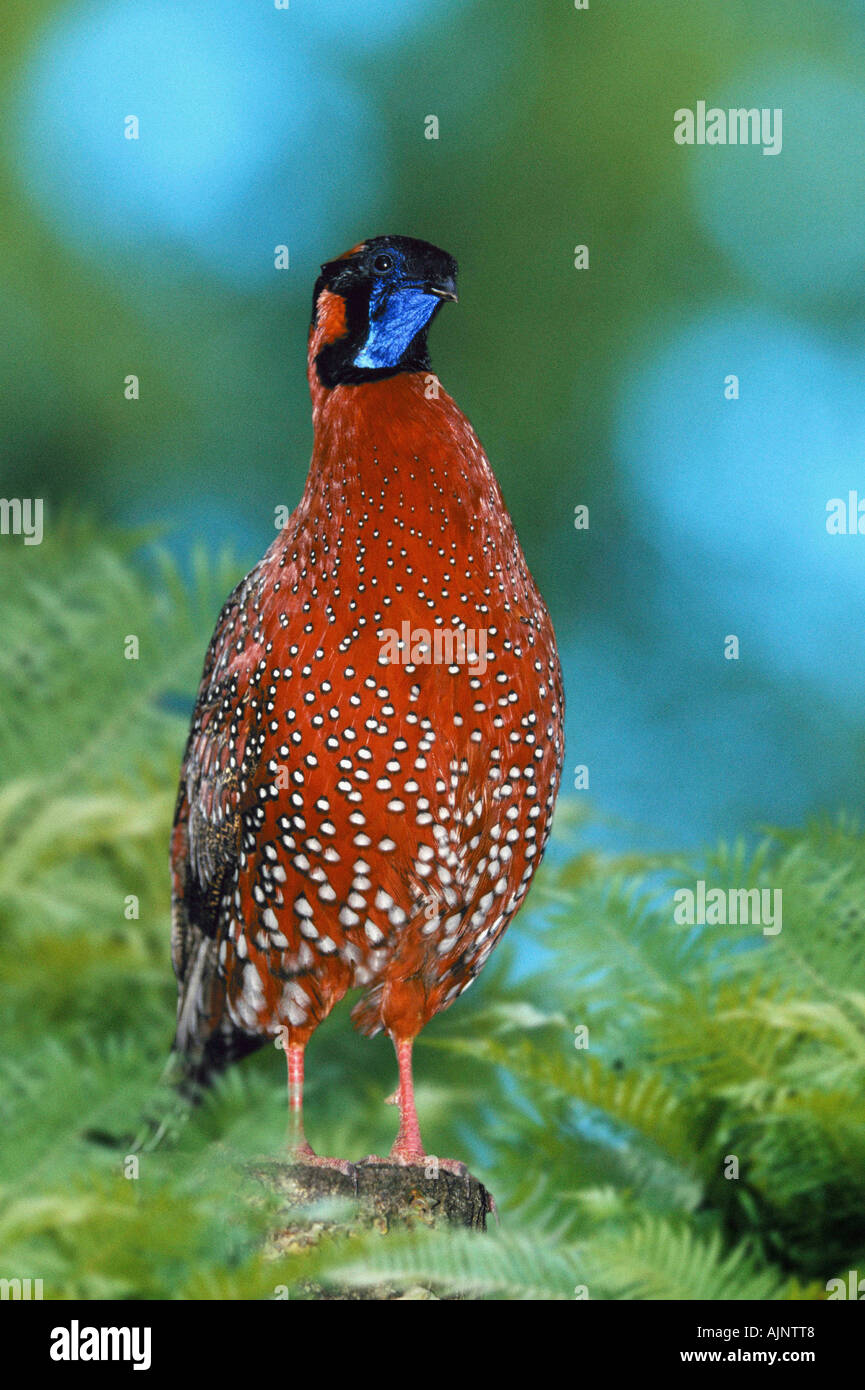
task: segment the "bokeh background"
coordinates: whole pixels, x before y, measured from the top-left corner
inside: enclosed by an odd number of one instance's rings
[[[4,495],[45,496],[49,519],[65,502],[119,523],[160,522],[175,553],[229,539],[250,563],[272,539],[274,506],[299,498],[312,442],[304,367],[310,295],[319,262],[372,233],[403,231],[445,245],[461,262],[461,305],[436,323],[433,362],[481,434],[556,622],[567,669],[569,764],[590,767],[589,797],[630,841],[684,843],[856,799],[865,771],[862,725],[864,568],[858,539],[826,536],[825,501],[856,487],[865,454],[863,331],[865,187],[865,6],[858,0],[670,0],[652,6],[620,0],[578,12],[568,0],[376,0],[292,0],[289,9],[238,0],[106,0],[59,4],[38,1],[6,8],[2,88],[2,486]],[[680,148],[672,139],[674,109],[707,103],[784,108],[784,151],[772,159],[755,148]],[[722,659],[725,634],[740,636],[740,662]],[[590,506],[590,531],[573,530],[574,506]],[[140,401],[124,400],[123,378],[140,376]],[[290,270],[274,270],[274,245],[289,245]],[[574,245],[590,246],[590,270],[574,269]],[[740,376],[740,400],[724,399],[727,374]],[[124,139],[124,117],[139,116],[140,140]],[[424,138],[426,115],[439,116],[440,139]]]
[[[104,1255],[117,1220],[112,1136],[150,1083],[171,1036],[172,985],[167,957],[167,831],[185,721],[205,645],[223,595],[272,542],[275,509],[300,498],[312,442],[305,362],[311,292],[319,263],[369,235],[395,232],[438,243],[460,260],[460,304],[439,316],[432,334],[433,365],[481,434],[559,634],[569,706],[563,825],[578,824],[578,850],[697,854],[722,838],[741,847],[708,861],[722,882],[760,882],[767,860],[743,856],[761,826],[799,825],[822,813],[857,812],[865,783],[865,537],[826,534],[826,502],[858,488],[865,497],[865,0],[29,0],[5,5],[0,58],[0,496],[45,498],[45,543],[0,537],[3,784],[0,786],[0,926],[6,932],[8,1046],[19,1049],[6,1135],[41,1169],[47,1194],[91,1174],[73,1214],[46,1196],[44,1223],[34,1237],[32,1215],[16,1234],[22,1272],[53,1267],[66,1292],[242,1297],[241,1286],[177,1281],[166,1246],[161,1274],[124,1266],[161,1222],[130,1198],[122,1253]],[[428,1051],[419,1095],[435,1144],[460,1150],[517,1191],[527,1151],[567,1175],[576,1152],[589,1180],[618,1171],[623,1207],[593,1188],[581,1210],[619,1224],[635,1190],[652,1212],[665,1209],[614,1123],[638,1125],[662,1056],[700,1078],[702,1064],[670,1033],[648,1045],[644,1031],[664,1000],[703,1037],[719,962],[735,974],[746,953],[734,942],[692,968],[675,947],[654,976],[634,945],[633,974],[611,977],[635,942],[658,942],[623,885],[610,897],[573,849],[558,858],[474,999],[430,1028],[443,1050]],[[750,1208],[694,1186],[688,1155],[667,1206],[726,1211],[726,1235],[764,1224],[785,1271],[823,1278],[865,1239],[850,1209],[862,1140],[834,1153],[858,1090],[826,1046],[834,1013],[810,1052],[814,1107],[796,1128],[785,1185],[770,1157]],[[790,938],[823,942],[820,970],[810,955],[787,957],[786,987],[804,978],[833,1008],[855,965],[861,979],[860,842],[851,830],[812,841],[774,877],[791,888]],[[567,1098],[533,1109],[532,1092],[552,1074],[533,1057],[479,1098],[446,1044],[475,1037],[474,1062],[495,1030],[571,1030],[588,1014],[607,1022],[601,1054],[611,1069],[651,1060],[645,1091],[572,1092],[573,1050],[558,1082]],[[329,1043],[314,1042],[313,1125],[325,1145],[358,1147],[360,1119],[346,1099],[346,1075],[377,1106],[393,1073],[384,1039],[363,1044],[335,1019]],[[282,1117],[280,1058],[247,1066],[198,1121],[202,1150],[240,1116],[254,1144],[275,1143]],[[736,1100],[738,1118],[716,1135],[721,1154],[744,1113],[769,1115],[763,1085],[809,1094],[797,1052],[750,1076],[764,1044],[749,1035],[732,1048],[729,1075],[713,1063],[711,1114]],[[708,105],[783,108],[783,149],[677,146],[673,111]],[[162,1225],[185,1208],[166,1168]],[[126,632],[142,635],[141,666],[118,660]],[[392,1115],[377,1119],[365,1145],[389,1143]],[[124,921],[119,895],[140,895],[141,919]],[[102,1206],[91,1208],[101,1142],[105,1157]],[[830,902],[844,939],[819,935]],[[232,1261],[215,1236],[208,1255],[215,1270]],[[614,1116],[601,1124],[578,1106],[589,1101]],[[799,1045],[807,1014],[784,1015]],[[589,790],[572,790],[576,765],[589,769]],[[729,633],[740,638],[740,660],[724,659]],[[575,269],[575,246],[589,246],[589,269]],[[589,530],[574,529],[575,507],[587,505]],[[276,269],[273,249],[288,245],[289,269]],[[552,954],[534,993],[524,980]],[[140,378],[140,400],[123,393],[128,374]],[[725,398],[725,379],[739,377],[739,399]],[[426,139],[426,117],[439,118],[439,139]]]

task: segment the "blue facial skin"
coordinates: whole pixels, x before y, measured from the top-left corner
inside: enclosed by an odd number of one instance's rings
[[[369,331],[363,348],[354,361],[354,366],[362,368],[392,368],[397,366],[409,345],[420,330],[425,327],[440,302],[439,298],[427,292],[418,283],[402,282],[394,275],[385,280],[376,282],[371,293]]]

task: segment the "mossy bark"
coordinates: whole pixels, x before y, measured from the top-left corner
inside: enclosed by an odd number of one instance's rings
[[[491,1196],[483,1184],[469,1174],[463,1176],[436,1166],[432,1158],[428,1166],[406,1166],[389,1163],[352,1165],[349,1171],[275,1159],[263,1159],[248,1165],[247,1172],[278,1198],[278,1223],[271,1232],[268,1245],[274,1257],[313,1248],[325,1237],[336,1235],[348,1238],[376,1230],[384,1238],[392,1231],[454,1226],[484,1232],[488,1213],[494,1209]],[[368,1288],[326,1289],[311,1284],[302,1293],[307,1297],[330,1299],[412,1300],[439,1298],[433,1290],[422,1285],[400,1288],[387,1284]]]

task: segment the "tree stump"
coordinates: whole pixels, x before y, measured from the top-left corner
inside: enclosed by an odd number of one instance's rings
[[[412,1166],[384,1163],[351,1165],[348,1171],[267,1157],[247,1165],[247,1173],[278,1198],[278,1224],[268,1237],[267,1250],[275,1258],[312,1249],[325,1237],[338,1236],[349,1241],[356,1236],[377,1231],[384,1239],[392,1230],[432,1229],[453,1226],[485,1232],[487,1213],[494,1210],[491,1194],[473,1175],[461,1176],[434,1164]],[[335,1289],[309,1284],[303,1287],[303,1296],[322,1299],[375,1300],[435,1299],[441,1296],[422,1285],[400,1288],[387,1284],[371,1287]]]

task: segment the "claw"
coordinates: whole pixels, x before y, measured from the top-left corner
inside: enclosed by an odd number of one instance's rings
[[[357,1176],[356,1165],[348,1161],[333,1157],[316,1155],[307,1144],[304,1148],[298,1148],[291,1151],[290,1156],[298,1165],[331,1169],[339,1172],[352,1180],[356,1192],[357,1190]]]

